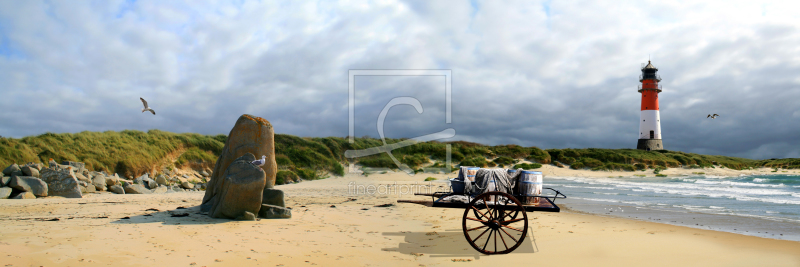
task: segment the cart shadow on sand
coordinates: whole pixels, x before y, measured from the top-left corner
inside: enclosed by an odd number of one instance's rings
[[[486,257],[491,255],[482,254],[470,246],[468,242],[464,242],[465,237],[462,229],[449,229],[441,231],[421,232],[402,231],[400,232],[383,232],[382,236],[405,236],[403,243],[399,243],[397,248],[383,248],[382,251],[394,251],[406,254],[421,256],[428,255],[432,257],[473,257],[477,260],[481,257]],[[526,237],[527,241],[523,242],[512,254],[523,253],[535,253],[539,251],[535,238],[531,230]]]

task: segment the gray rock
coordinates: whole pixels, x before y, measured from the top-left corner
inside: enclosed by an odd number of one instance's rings
[[[87,193],[93,193],[97,191],[95,186],[92,184],[88,184],[85,188]]]
[[[236,218],[236,220],[249,221],[256,221],[256,215],[248,211],[244,211],[244,213]]]
[[[40,177],[39,170],[32,166],[25,166],[20,169],[25,176]]]
[[[81,170],[85,169],[85,164],[81,162],[66,161],[62,161],[61,165],[72,166],[74,170],[83,171]]]
[[[108,188],[110,192],[112,192],[118,194],[125,194],[125,190],[119,185],[113,185]]]
[[[96,174],[92,179],[92,183],[97,191],[105,191],[107,187],[107,185],[106,178],[101,174]]]
[[[80,198],[82,197],[77,178],[75,176],[72,170],[66,169],[53,168],[47,167],[49,168],[43,168],[41,172],[41,180],[45,182],[48,187],[48,196],[60,196],[70,198]]]
[[[153,193],[165,193],[170,190],[165,186],[160,186],[156,188],[153,191]]]
[[[152,192],[143,186],[139,184],[135,184],[127,183],[123,186],[126,194],[149,194]]]
[[[78,182],[79,186],[86,187],[91,183],[85,181],[79,180]]]
[[[174,185],[170,187],[171,190],[175,192],[184,192],[185,190],[179,186],[175,185]]]
[[[261,207],[261,202],[264,188],[266,185],[266,175],[261,168],[249,163],[256,159],[252,153],[247,153],[238,158],[226,169],[221,181],[217,182],[218,190],[218,194],[211,206],[209,212],[210,216],[216,218],[235,218],[241,215],[246,211],[257,214]]]
[[[149,179],[145,180],[148,189],[154,189],[158,187],[158,185],[156,181],[152,179]]]
[[[9,183],[9,187],[16,189],[20,191],[30,192],[37,196],[43,197],[48,195],[48,187],[46,183],[38,178],[30,176],[14,176]]]
[[[75,176],[78,180],[79,181],[87,183],[91,183],[91,180],[87,177],[81,173],[79,172],[75,172]]]
[[[147,179],[149,179],[149,175],[150,174],[146,173],[142,175],[134,179],[133,178],[134,183],[143,185],[145,184],[144,180]]]
[[[192,189],[194,188],[194,184],[191,183],[187,181],[183,181],[181,184],[181,187],[185,189]]]
[[[259,217],[268,219],[291,218],[291,210],[286,208],[267,204],[263,204],[259,212]]]
[[[0,199],[5,199],[9,198],[13,190],[9,187],[0,187]]]
[[[208,177],[210,176],[209,173],[204,170],[199,173],[204,177]]]
[[[284,207],[285,207],[284,196],[284,194],[282,190],[266,188],[263,191],[262,200],[262,204],[266,204],[275,206]]]
[[[22,192],[18,194],[15,196],[11,198],[13,199],[36,199],[36,197],[33,193],[29,192]]]
[[[113,176],[108,176],[106,177],[105,178],[106,186],[111,186],[116,185],[118,184],[118,180],[117,177]]]
[[[14,163],[10,165],[2,171],[5,176],[11,176],[12,173],[17,171],[21,171],[20,167],[15,163]]]
[[[82,195],[88,194],[87,193],[87,188],[85,186],[81,185],[79,185],[79,188]]]
[[[8,176],[0,175],[0,187],[6,186],[10,181],[11,177]]]
[[[166,185],[167,183],[167,179],[166,175],[162,174],[158,176],[157,176],[155,180],[157,184],[162,185]]]

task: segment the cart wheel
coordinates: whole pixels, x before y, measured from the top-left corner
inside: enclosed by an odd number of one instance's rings
[[[507,193],[499,192],[488,192],[478,196],[470,202],[463,215],[462,224],[465,237],[472,247],[479,252],[486,254],[505,254],[511,252],[521,245],[527,234],[528,224],[527,215],[521,203],[515,198]],[[521,214],[523,218],[511,218],[516,214]],[[476,214],[475,217],[469,217]]]

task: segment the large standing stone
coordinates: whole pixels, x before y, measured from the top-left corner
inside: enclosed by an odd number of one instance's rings
[[[43,197],[48,195],[48,187],[46,183],[38,178],[30,176],[14,176],[9,183],[9,187],[16,189],[20,191],[30,192],[37,196]]]
[[[0,187],[0,199],[5,199],[9,198],[13,190],[9,187]]]
[[[281,207],[285,207],[284,195],[283,191],[277,189],[265,188],[263,192],[262,199],[262,204],[267,204]]]
[[[266,156],[266,162],[261,168],[265,175],[265,187],[269,188],[273,188],[277,171],[277,165],[275,161],[274,138],[274,131],[272,125],[266,120],[262,118],[244,114],[237,121],[230,132],[220,155],[217,161],[206,186],[206,191],[202,203],[205,204],[209,203],[214,197],[218,196],[222,188],[221,184],[226,171],[233,161],[249,153],[260,159],[262,155]],[[207,204],[202,207],[208,207]]]
[[[212,198],[209,216],[217,218],[237,218],[247,212],[258,214],[261,207],[262,195],[266,183],[265,174],[263,170],[257,166],[249,163],[255,159],[254,154],[247,153],[232,163],[226,170],[223,177],[216,185],[219,186],[217,195]]]
[[[15,163],[12,164],[3,170],[3,174],[6,176],[11,176],[12,173],[19,171],[21,171],[20,167]]]
[[[140,184],[138,184],[126,183],[123,187],[125,191],[126,194],[149,194],[152,192]]]
[[[69,198],[80,198],[82,197],[77,178],[75,176],[71,168],[67,168],[63,169],[59,168],[47,167],[49,168],[43,168],[41,172],[41,179],[48,185],[48,196],[61,196]]]
[[[40,177],[39,171],[33,166],[25,166],[20,169],[25,176]]]

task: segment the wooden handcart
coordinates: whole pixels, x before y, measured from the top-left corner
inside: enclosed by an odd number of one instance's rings
[[[527,212],[541,211],[548,212],[559,212],[560,208],[555,203],[556,198],[567,198],[560,192],[551,188],[542,188],[553,191],[555,195],[547,196],[532,196],[514,195],[498,191],[487,192],[478,195],[458,194],[452,192],[418,193],[414,195],[430,196],[432,200],[398,200],[398,203],[409,203],[418,204],[430,207],[447,208],[457,208],[464,209],[462,220],[463,233],[470,245],[476,250],[484,254],[507,254],[519,247],[526,238],[528,229],[528,219]],[[446,201],[453,196],[464,196],[469,202]],[[524,204],[518,199],[525,199],[528,204]]]

